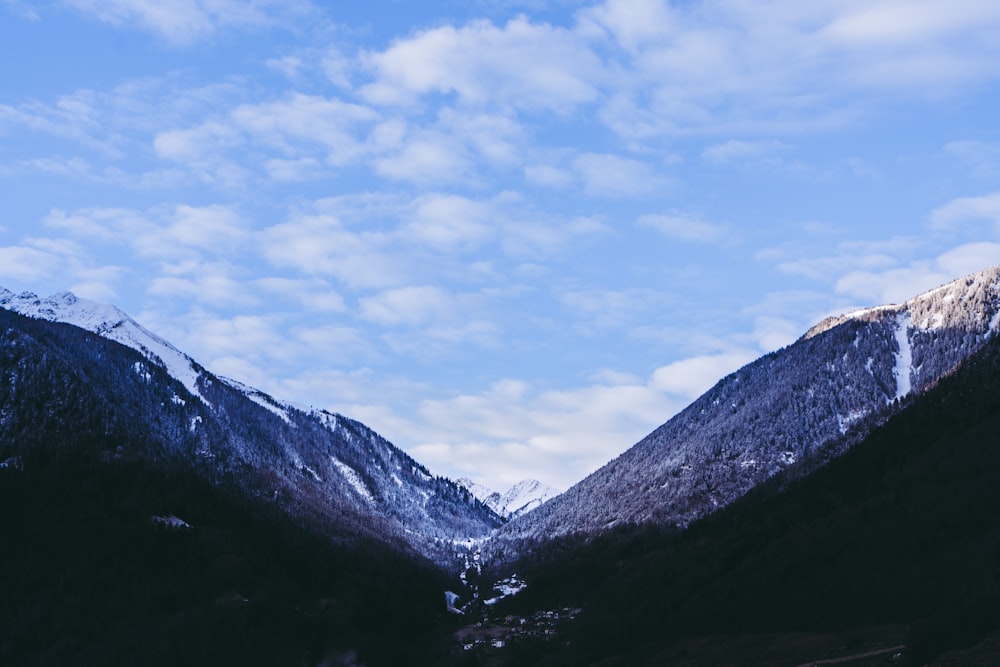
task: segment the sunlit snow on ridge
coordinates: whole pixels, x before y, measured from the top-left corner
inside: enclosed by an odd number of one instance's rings
[[[181,382],[192,395],[209,404],[198,388],[199,373],[191,359],[169,343],[147,330],[126,314],[114,306],[82,299],[70,292],[62,292],[43,299],[30,292],[15,295],[7,289],[0,288],[0,306],[28,317],[74,325],[136,350],[155,363],[163,366],[172,377]]]

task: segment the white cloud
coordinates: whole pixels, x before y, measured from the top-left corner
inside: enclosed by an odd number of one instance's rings
[[[152,296],[172,299],[191,304],[197,303],[211,305],[218,308],[253,307],[261,304],[260,296],[243,282],[232,275],[234,268],[228,265],[217,263],[185,262],[178,265],[165,265],[162,270],[168,275],[162,275],[151,278],[146,291]]]
[[[277,182],[292,183],[322,178],[324,171],[319,161],[312,157],[295,159],[280,159],[276,158],[268,160],[264,163],[264,167],[270,179]]]
[[[420,185],[461,181],[470,177],[473,167],[464,145],[448,134],[430,130],[420,132],[404,141],[397,151],[383,157],[376,158],[373,162],[375,173],[392,180],[407,181]]]
[[[740,350],[720,354],[701,356],[681,360],[659,368],[653,374],[649,384],[655,389],[689,401],[693,400],[712,387],[718,380],[760,356],[758,350]]]
[[[551,165],[539,164],[526,166],[524,170],[526,179],[531,183],[539,186],[555,188],[563,188],[571,184],[573,177],[567,170]]]
[[[682,240],[706,243],[713,243],[722,239],[727,230],[725,226],[705,221],[700,215],[682,212],[675,212],[670,214],[649,214],[641,216],[637,221],[640,226],[648,227],[656,230],[666,236]]]
[[[953,248],[936,258],[936,264],[954,279],[996,265],[1000,265],[1000,243],[986,241],[966,244]]]
[[[60,263],[60,258],[54,254],[30,247],[20,246],[0,247],[0,278],[7,280],[13,280],[25,284],[29,284],[41,281],[56,271]]]
[[[765,160],[789,149],[788,145],[775,140],[764,140],[750,141],[733,139],[721,143],[708,146],[702,150],[702,159],[708,162],[718,164],[743,163],[751,161]]]
[[[316,177],[322,173],[321,167],[343,168],[367,158],[373,148],[364,134],[381,119],[376,112],[364,106],[347,102],[337,98],[292,93],[279,100],[237,105],[226,114],[215,115],[191,127],[159,130],[154,137],[153,146],[158,156],[183,164],[200,176],[204,181],[230,187],[241,185],[251,170],[261,169],[271,178],[284,182],[294,182]],[[254,149],[251,160],[246,157],[247,149]]]
[[[648,163],[612,154],[587,153],[579,156],[573,162],[574,168],[582,179],[587,192],[594,195],[614,197],[631,197],[649,194],[666,187],[669,181],[661,175]]]
[[[43,221],[45,225],[79,239],[96,240],[108,244],[129,246],[141,256],[160,259],[190,258],[195,256],[232,254],[249,239],[249,229],[238,213],[229,207],[214,205],[198,207],[181,204],[170,208],[143,213],[127,209],[105,208],[83,209],[69,213],[55,208]]]
[[[404,235],[431,247],[443,250],[451,250],[461,248],[476,248],[493,237],[496,231],[491,218],[493,213],[488,204],[455,195],[434,194],[419,198],[414,204],[415,210],[411,219],[405,225],[402,231]]]
[[[960,0],[945,6],[929,0],[891,0],[887,2],[848,5],[843,13],[835,17],[821,32],[821,37],[854,45],[922,45],[979,28],[984,24],[995,23],[1000,17],[1000,10],[995,5],[967,0]]]
[[[421,32],[410,38],[399,40],[384,52],[369,53],[364,57],[376,78],[360,90],[363,96],[375,104],[406,104],[427,93],[454,94],[462,105],[488,106],[509,109],[568,111],[578,105],[594,100],[598,95],[591,79],[602,70],[602,62],[570,31],[545,24],[534,24],[519,16],[500,28],[486,21],[474,22],[460,28],[445,26]]]
[[[712,134],[748,130],[786,133],[849,124],[885,96],[902,94],[914,97],[950,94],[972,83],[995,79],[996,45],[989,37],[1000,23],[1000,12],[992,5],[971,0],[954,3],[880,1],[863,3],[778,1],[766,4],[722,1],[679,4],[648,0],[638,3],[609,1],[581,14],[579,32],[598,43],[601,35],[607,35],[628,54],[614,60],[618,74],[606,89],[608,102],[600,114],[607,124],[625,136],[638,138],[692,132]],[[649,15],[659,17],[654,24],[642,24]]]
[[[276,277],[265,277],[252,280],[253,287],[263,292],[262,297],[271,302],[278,300],[286,302],[293,302],[310,311],[329,312],[345,312],[346,306],[343,297],[328,284],[324,281],[316,279],[307,280]]]
[[[325,158],[329,164],[342,166],[354,161],[366,151],[365,147],[357,137],[357,127],[373,123],[379,119],[378,114],[367,107],[345,102],[339,99],[294,93],[285,99],[266,103],[242,105],[231,111],[232,122],[250,137],[252,141],[295,155],[300,151],[318,147],[325,149]]]
[[[998,230],[1000,230],[1000,191],[986,195],[974,197],[966,197],[955,199],[936,209],[931,214],[930,219],[933,226],[938,229],[953,230],[970,221],[985,220],[993,223]]]
[[[15,15],[23,19],[31,21],[39,21],[40,17],[36,10],[28,4],[20,0],[3,0],[2,4],[5,9]]]
[[[651,289],[634,288],[623,290],[601,289],[567,291],[559,295],[560,302],[574,317],[574,328],[581,333],[591,333],[594,329],[613,328],[620,328],[648,318],[662,306],[663,295]]]
[[[677,18],[674,12],[668,4],[659,0],[610,0],[581,12],[581,23],[579,30],[587,35],[605,31],[630,52],[636,52],[640,47],[652,44],[661,43],[676,30]]]
[[[839,278],[836,283],[837,292],[847,295],[869,306],[891,303],[900,303],[918,294],[963,276],[1000,263],[1000,244],[991,242],[976,242],[957,246],[931,259],[920,259],[905,265],[878,272],[870,271],[852,271]]]
[[[415,417],[386,420],[384,414],[378,415],[382,422],[392,424],[389,433],[395,442],[405,443],[407,450],[434,469],[453,476],[471,476],[499,489],[525,478],[526,471],[547,483],[564,489],[616,456],[688,404],[724,376],[753,359],[758,353],[747,350],[682,360],[656,370],[647,380],[609,369],[594,376],[594,383],[575,388],[543,390],[516,379],[499,380],[476,394],[464,394],[445,399],[421,400]]]
[[[1000,172],[1000,144],[968,140],[949,142],[944,147],[944,153],[957,157],[968,165],[977,176],[991,177]]]
[[[432,286],[412,286],[388,290],[370,297],[365,297],[359,300],[360,312],[361,317],[368,321],[387,326],[397,326],[402,325],[415,326],[442,319],[447,320],[453,319],[456,314],[456,303],[452,296],[440,288]]]
[[[250,3],[233,0],[62,0],[66,4],[91,15],[99,20],[117,27],[137,27],[156,34],[175,45],[186,45],[211,36],[223,28],[257,28],[274,25],[289,14],[302,13],[307,6],[299,2],[260,0]]]
[[[0,247],[0,284],[7,283],[6,288],[18,284],[31,291],[61,291],[69,289],[82,297],[103,300],[113,298],[117,295],[115,287],[127,272],[123,266],[105,264],[97,259],[81,244],[69,239],[37,238],[24,239],[23,245]]]
[[[394,256],[389,247],[391,241],[386,234],[378,232],[355,232],[345,227],[337,216],[321,213],[310,212],[294,215],[286,222],[265,229],[259,237],[260,253],[275,266],[291,268],[311,276],[331,276],[350,288],[381,288],[398,285],[404,282],[408,272],[405,258]]]

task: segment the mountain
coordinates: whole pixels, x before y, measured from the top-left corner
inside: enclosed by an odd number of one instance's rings
[[[15,461],[25,467],[71,458],[164,462],[188,466],[213,483],[232,486],[345,537],[365,535],[443,559],[455,541],[485,535],[499,524],[499,517],[451,480],[438,477],[365,425],[337,413],[299,408],[232,380],[218,377],[114,307],[97,304],[64,292],[44,299],[29,293],[15,295],[4,289],[0,293],[0,461]]]
[[[560,491],[534,479],[526,479],[517,483],[504,492],[500,493],[466,478],[456,480],[458,484],[466,489],[498,515],[506,519],[510,519],[526,513],[536,508],[560,494]]]
[[[1000,484],[1000,337],[993,335],[955,369],[925,389],[841,455],[804,478],[790,467],[730,504],[682,530],[652,523],[622,525],[599,535],[567,535],[547,541],[495,577],[515,570],[527,584],[524,592],[500,602],[481,632],[511,641],[503,651],[480,650],[480,665],[757,665],[763,667],[830,664],[919,666],[1000,664]],[[556,614],[569,606],[579,612],[549,634],[520,639],[521,620]]]
[[[996,334],[1000,320],[1000,266],[952,282],[900,304],[860,310],[822,321],[792,345],[758,359],[725,378],[681,412],[612,461],[553,500],[503,526],[495,543],[499,557],[516,558],[522,541],[530,543],[577,532],[597,534],[622,525],[646,523],[682,527],[725,506],[782,471],[791,477],[805,475],[846,451],[899,409],[952,371]]]

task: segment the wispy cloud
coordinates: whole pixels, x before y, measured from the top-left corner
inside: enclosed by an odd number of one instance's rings
[[[640,217],[637,222],[639,226],[651,228],[666,236],[680,240],[707,243],[713,243],[719,241],[727,232],[726,226],[709,222],[703,219],[700,215],[686,212],[673,212],[666,214],[647,214]]]
[[[397,41],[385,51],[366,53],[365,59],[375,79],[361,88],[364,98],[375,104],[415,104],[419,96],[431,93],[454,95],[460,104],[479,107],[567,112],[576,106],[595,100],[598,94],[592,81],[603,69],[601,60],[569,30],[519,17],[500,27],[487,21],[477,21],[461,27],[443,26]]]
[[[931,221],[935,228],[946,230],[955,228],[962,225],[984,221],[991,223],[997,231],[1000,231],[1000,192],[981,196],[957,198],[934,210],[930,216]]]
[[[228,0],[63,0],[64,4],[68,5],[101,21],[117,27],[132,27],[152,32],[173,45],[183,46],[211,37],[220,30],[229,28],[246,29],[269,27],[283,24],[292,16],[307,14],[309,4],[297,0],[278,2],[264,0],[251,3]]]

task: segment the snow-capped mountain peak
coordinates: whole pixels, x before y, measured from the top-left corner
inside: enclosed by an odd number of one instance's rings
[[[0,307],[28,317],[73,325],[122,344],[136,350],[152,361],[161,365],[194,396],[206,402],[197,385],[201,372],[193,360],[168,342],[149,331],[117,307],[80,298],[71,292],[63,292],[44,298],[28,291],[17,295],[9,290],[0,287]]]
[[[874,321],[892,313],[897,313],[901,316],[909,315],[911,327],[925,331],[947,328],[975,328],[995,332],[1000,328],[1000,317],[989,309],[997,306],[996,294],[1000,294],[1000,264],[920,294],[900,304],[892,304],[860,309],[827,318],[812,327],[801,338],[807,340],[848,321],[869,322]],[[969,308],[972,303],[982,306]]]
[[[560,491],[535,479],[525,479],[515,484],[503,493],[494,491],[467,478],[463,478],[456,481],[465,488],[488,507],[497,514],[508,519],[527,513],[560,494]]]

